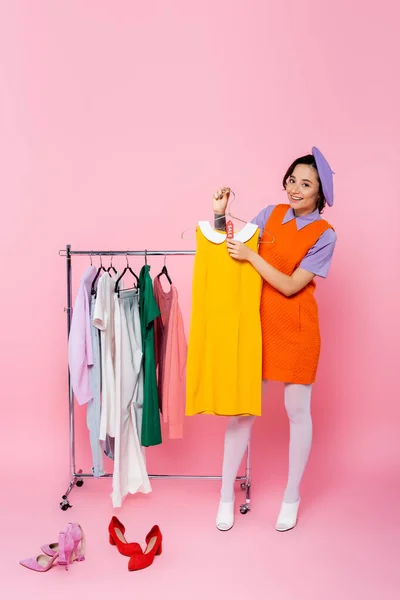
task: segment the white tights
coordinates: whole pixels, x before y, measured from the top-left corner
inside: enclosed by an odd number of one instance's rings
[[[294,384],[285,384],[285,407],[289,418],[290,426],[289,461],[289,470],[288,479],[283,501],[289,503],[293,503],[299,501],[299,488],[308,459],[311,447],[312,439],[311,396],[312,385]],[[234,500],[234,486],[236,477],[250,438],[252,425],[255,420],[255,416],[240,416],[231,418],[228,423],[225,440],[222,478],[221,501],[230,502]]]

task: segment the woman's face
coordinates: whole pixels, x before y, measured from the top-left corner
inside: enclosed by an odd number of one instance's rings
[[[319,182],[317,173],[315,169],[308,165],[299,164],[295,168],[291,176],[287,179],[286,190],[289,202],[291,207],[297,216],[304,216],[310,214],[316,209],[319,196]]]

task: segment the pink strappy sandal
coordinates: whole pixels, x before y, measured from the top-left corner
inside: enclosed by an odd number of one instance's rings
[[[48,571],[51,567],[55,564],[59,554],[56,554],[52,557],[42,554],[38,555],[38,556],[22,560],[20,562],[21,565],[31,570],[42,572]]]
[[[46,572],[57,563],[62,566],[65,566],[66,570],[68,570],[68,566],[71,561],[71,557],[74,547],[74,543],[69,531],[59,532],[58,551],[51,557],[43,554],[20,561],[21,565],[31,570],[39,572]]]
[[[86,542],[84,533],[82,527],[77,523],[68,523],[66,530],[71,536],[73,540],[74,544],[73,553],[73,560],[81,561],[84,560]],[[41,549],[45,554],[52,557],[59,552],[58,543],[50,543],[52,544],[43,545]],[[78,552],[78,548],[80,544],[79,553]]]
[[[42,547],[44,554],[20,561],[21,565],[32,570],[40,572],[48,571],[56,563],[64,567],[68,570],[68,566],[74,561],[83,561],[85,557],[86,542],[84,533],[82,527],[76,523],[69,523],[65,531],[60,532],[58,542],[49,544]]]

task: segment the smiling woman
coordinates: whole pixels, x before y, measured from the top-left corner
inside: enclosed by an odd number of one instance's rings
[[[314,146],[312,153],[297,159],[290,165],[282,181],[289,204],[280,204],[266,207],[252,221],[261,231],[258,253],[237,239],[227,239],[226,243],[231,259],[248,262],[263,278],[261,301],[262,359],[262,379],[284,382],[285,386],[285,405],[290,423],[289,476],[276,527],[280,531],[287,531],[296,525],[300,499],[299,488],[311,447],[312,435],[311,406],[311,389],[316,376],[320,352],[320,335],[317,303],[314,297],[315,276],[327,277],[337,237],[331,225],[320,216],[324,208],[333,204],[333,172],[321,152]],[[221,497],[217,518],[217,527],[223,530],[230,529],[234,522],[234,483],[238,469],[249,440],[254,416],[232,417],[226,432]],[[214,196],[215,228],[224,229],[226,208],[229,198],[229,189],[220,189]]]
[[[283,179],[283,186],[286,190],[290,205],[295,212],[296,216],[301,216],[308,213],[316,208],[320,214],[322,213],[327,201],[326,200],[323,189],[320,183],[320,179],[314,155],[307,155],[294,161],[287,171]]]

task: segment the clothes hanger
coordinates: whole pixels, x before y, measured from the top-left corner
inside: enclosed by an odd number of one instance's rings
[[[117,271],[113,265],[112,263],[113,259],[113,255],[111,255],[111,259],[109,269],[108,267],[107,272],[110,274],[111,271],[113,271],[115,275],[117,275]]]
[[[248,222],[247,220],[244,220],[234,215],[230,212],[229,203],[228,201],[227,212],[219,217],[214,217],[214,221],[220,219],[228,217],[232,218],[245,224],[249,223]],[[235,192],[229,188],[222,188],[221,192],[222,192],[220,196],[219,195],[219,199],[222,199],[223,195],[228,192],[233,195],[233,199],[231,203],[231,205],[236,198]],[[181,239],[184,239],[184,236],[186,232],[191,231],[195,231],[195,229],[197,229],[192,227],[185,230],[181,233]]]
[[[250,222],[242,219],[232,214],[231,209],[232,204],[236,199],[236,195],[234,191],[229,188],[222,188],[220,193],[219,199],[222,199],[223,195],[229,192],[234,197],[229,206],[229,202],[228,200],[227,210],[225,214],[218,217],[214,217],[214,221],[220,219],[229,217],[236,220],[241,222],[246,225]],[[270,233],[266,230],[263,230],[271,236],[271,241],[259,241],[258,244],[271,244],[275,242],[275,237]],[[184,230],[181,234],[181,239],[184,239],[184,234],[189,231],[195,231],[195,228],[191,228]],[[225,222],[228,223],[228,221]]]
[[[228,188],[222,188],[221,193],[218,198],[218,199],[222,199],[223,195],[228,192],[229,192],[234,196],[229,208],[229,203],[228,201],[227,209],[228,209],[225,215],[221,215],[220,217],[215,218],[215,220],[221,219],[221,218],[225,217],[230,217],[246,224],[249,222],[245,221],[235,216],[231,213],[231,207],[233,203],[236,199],[236,196],[234,192]],[[273,235],[271,233],[264,229],[264,232],[268,233],[268,235],[270,235],[272,239],[271,241],[261,241],[259,240],[258,244],[269,244],[274,243],[275,239]]]
[[[234,216],[231,212],[231,207],[233,203],[236,199],[236,195],[234,191],[229,188],[224,188],[222,189],[222,193],[218,199],[222,199],[223,195],[228,192],[232,194],[233,198],[231,202],[228,201],[227,209],[228,209],[226,213],[225,212],[225,217],[229,217],[239,221],[247,225],[248,221],[249,220],[244,220],[238,217]]]
[[[103,271],[106,272],[106,270],[102,263],[102,256],[100,253],[100,266],[93,280],[91,288],[91,295],[96,295],[96,288],[95,286],[99,277],[101,272]]]
[[[126,261],[127,265],[120,276],[116,281],[115,286],[115,293],[117,293],[119,298],[120,296],[119,283],[127,272],[129,272],[133,275],[136,280],[137,283],[135,287],[129,289],[137,289],[138,283],[139,283],[139,279],[132,269],[129,264],[128,258],[128,254],[126,254]]]
[[[166,260],[167,254],[165,254],[164,261],[164,265],[161,271],[157,276],[158,280],[162,275],[165,275],[170,285],[172,285],[172,281],[169,275],[168,270],[166,266]]]

